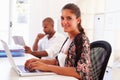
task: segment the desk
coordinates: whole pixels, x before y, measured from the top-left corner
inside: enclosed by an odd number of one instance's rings
[[[113,68],[112,75],[113,79],[111,80],[120,80],[120,68]]]
[[[120,60],[116,61],[113,63],[112,71],[112,75],[113,79],[111,80],[120,80]]]
[[[0,76],[1,80],[78,80],[76,78],[72,77],[65,76],[54,74],[55,75],[38,76],[24,77],[20,77],[13,69],[8,61],[8,59],[6,58],[0,58]],[[24,56],[26,57],[14,57],[15,63],[18,64],[24,64],[26,60],[33,57],[34,56],[26,55]]]

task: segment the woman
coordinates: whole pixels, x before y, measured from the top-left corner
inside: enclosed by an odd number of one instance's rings
[[[64,30],[64,32],[66,32],[68,33],[68,37],[64,43],[61,49],[59,54],[56,59],[52,60],[48,60],[32,59],[28,60],[25,64],[26,68],[27,68],[31,71],[38,70],[54,72],[58,74],[68,76],[72,76],[78,78],[80,80],[92,80],[91,66],[90,55],[90,48],[89,41],[85,34],[84,30],[81,25],[80,10],[75,4],[71,3],[69,3],[62,8],[61,23]]]

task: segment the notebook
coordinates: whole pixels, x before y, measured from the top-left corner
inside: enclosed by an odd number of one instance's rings
[[[13,39],[16,45],[19,45],[24,47],[25,46],[25,42],[23,38],[23,36],[13,36]]]
[[[45,75],[49,75],[54,74],[56,73],[48,72],[44,72],[37,70],[33,72],[30,72],[26,69],[25,69],[24,65],[16,65],[14,60],[8,47],[7,43],[5,41],[1,40],[2,44],[7,56],[10,63],[13,69],[17,72],[19,76],[32,76]]]

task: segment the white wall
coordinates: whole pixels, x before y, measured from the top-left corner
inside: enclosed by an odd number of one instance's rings
[[[119,38],[120,30],[120,3],[119,5],[120,1],[120,0],[106,0],[106,5],[105,9],[106,13],[105,11],[106,18],[105,19],[106,23],[105,24],[105,28],[106,32],[105,33],[109,32],[108,33],[107,35],[106,33],[106,38],[109,40],[111,40],[112,44],[113,51],[114,55],[114,59],[115,61],[118,60],[120,61],[120,53],[119,55],[120,49],[119,45],[120,43],[120,36]]]
[[[2,1],[4,2],[0,3],[0,12],[1,10],[0,15],[0,27],[1,25],[0,30],[0,39],[2,39],[6,41],[8,44],[9,40],[9,19],[10,21],[9,14],[10,16],[9,12],[9,8],[10,4],[9,6],[10,1],[8,0],[6,1]],[[3,11],[3,9],[4,9],[4,10]]]

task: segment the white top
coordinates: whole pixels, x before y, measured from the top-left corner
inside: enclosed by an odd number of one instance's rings
[[[58,55],[58,59],[59,65],[60,67],[64,67],[65,63],[65,60],[67,56],[67,54],[62,53],[61,51]]]
[[[39,42],[38,44],[39,48],[39,51],[44,50],[48,53],[48,56],[46,57],[42,57],[42,59],[51,59],[56,57],[58,52],[59,52],[60,49],[62,45],[66,38],[66,37],[61,34],[57,32],[53,35],[53,37],[49,39],[48,40],[48,35],[44,36]]]

